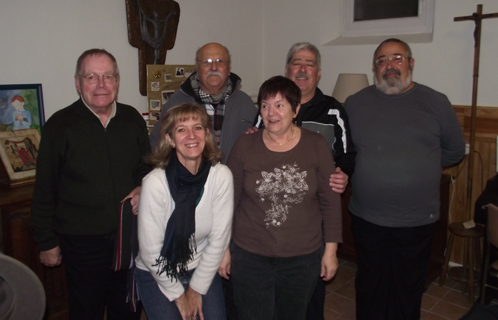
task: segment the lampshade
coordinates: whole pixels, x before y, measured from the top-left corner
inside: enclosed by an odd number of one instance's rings
[[[338,76],[334,90],[332,96],[343,104],[346,98],[364,88],[369,86],[368,80],[366,74],[341,73]]]

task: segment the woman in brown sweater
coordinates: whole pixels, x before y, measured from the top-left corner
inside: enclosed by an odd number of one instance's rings
[[[340,198],[329,186],[329,178],[335,169],[333,158],[327,143],[321,134],[297,127],[293,123],[300,107],[301,91],[294,82],[278,75],[265,81],[259,91],[257,103],[266,128],[255,133],[241,136],[234,146],[227,162],[234,177],[234,221],[231,248],[226,253],[219,271],[224,278],[230,277],[233,284],[235,300],[240,319],[272,320],[275,313],[279,320],[304,320],[307,306],[313,292],[318,274],[326,281],[335,275],[338,265],[336,254],[337,243],[342,241]]]

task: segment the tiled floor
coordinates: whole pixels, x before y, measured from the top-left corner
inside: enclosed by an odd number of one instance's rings
[[[452,280],[447,278],[443,287],[439,287],[438,279],[428,287],[427,291],[423,295],[421,311],[421,320],[459,320],[471,307],[467,295],[461,293],[461,284]],[[340,259],[340,266],[337,275],[331,282],[327,284],[327,294],[325,302],[325,320],[355,320],[355,296],[354,281],[356,270],[356,264]],[[141,320],[148,320],[143,314]],[[493,303],[497,303],[495,299]]]
[[[461,284],[452,280],[447,278],[443,287],[439,287],[438,279],[429,286],[427,290],[423,295],[421,311],[421,320],[456,320],[461,318],[472,306],[469,302],[467,294],[461,294]],[[354,283],[356,268],[355,264],[344,260],[340,260],[340,266],[337,275],[327,286],[327,294],[325,304],[325,320],[355,320],[355,303],[354,298],[355,294]]]

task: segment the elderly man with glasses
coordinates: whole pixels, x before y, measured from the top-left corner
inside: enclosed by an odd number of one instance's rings
[[[352,179],[352,196],[349,208],[352,219],[352,229],[356,247],[358,268],[355,282],[356,294],[356,316],[358,320],[369,319],[400,320],[419,319],[421,302],[431,251],[434,226],[439,217],[439,191],[442,168],[459,162],[465,154],[465,144],[460,126],[453,108],[446,96],[428,87],[412,81],[414,62],[410,47],[400,39],[387,39],[378,46],[373,57],[374,84],[349,97],[345,103],[357,155],[354,175]]]
[[[130,312],[133,306],[128,298],[128,270],[132,249],[126,246],[131,240],[121,242],[120,231],[132,233],[132,210],[137,213],[138,200],[142,178],[152,169],[143,160],[150,149],[146,125],[140,113],[133,107],[116,102],[119,84],[119,73],[116,60],[112,54],[102,49],[92,49],[84,52],[78,59],[75,76],[75,83],[80,99],[52,115],[44,126],[37,161],[36,179],[32,204],[31,222],[34,228],[34,236],[40,250],[40,261],[49,268],[63,263],[67,276],[69,312],[70,319],[103,319],[106,310],[108,320],[140,319],[140,312]],[[122,202],[130,197],[131,206],[128,211],[123,211]]]
[[[196,52],[196,71],[183,83],[178,91],[174,93],[162,108],[160,120],[155,125],[150,135],[150,141],[153,149],[159,141],[159,125],[166,111],[173,106],[184,103],[190,103],[195,102],[204,106],[211,117],[213,126],[211,131],[225,156],[222,162],[225,163],[233,145],[240,134],[244,133],[252,124],[257,112],[256,108],[250,97],[239,89],[241,78],[231,72],[231,61],[228,49],[219,43],[207,43]]]

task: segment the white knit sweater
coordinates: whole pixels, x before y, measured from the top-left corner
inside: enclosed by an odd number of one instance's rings
[[[197,252],[188,264],[188,270],[196,269],[190,282],[190,287],[201,294],[206,294],[217,271],[230,239],[233,213],[233,179],[230,170],[224,164],[218,164],[211,168],[205,185],[202,197],[196,208],[195,225],[196,223],[195,238],[197,246]],[[138,229],[139,252],[135,261],[137,268],[150,272],[157,282],[162,293],[171,301],[177,299],[185,292],[181,283],[167,277],[165,273],[157,275],[158,267],[153,265],[160,254],[163,243],[165,230],[169,219],[174,209],[175,205],[170,193],[164,169],[155,169],[143,179],[139,203]]]

